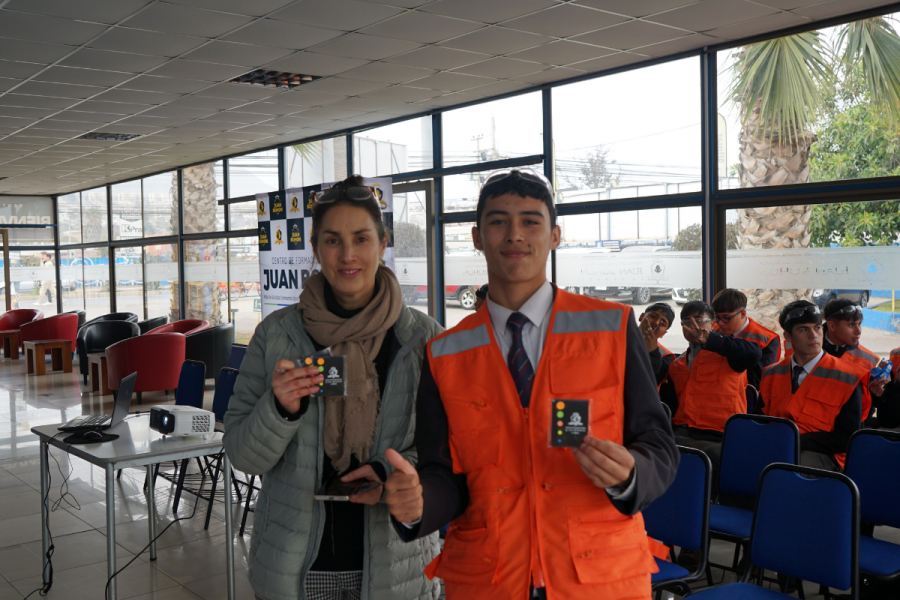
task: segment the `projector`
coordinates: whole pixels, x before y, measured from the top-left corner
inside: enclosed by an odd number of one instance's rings
[[[212,412],[197,408],[187,406],[171,405],[157,405],[150,408],[150,428],[165,435],[179,436],[198,435],[208,436],[214,433],[215,417]]]

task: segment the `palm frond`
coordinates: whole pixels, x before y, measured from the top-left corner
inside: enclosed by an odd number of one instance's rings
[[[298,156],[303,160],[310,162],[317,158],[322,152],[322,142],[309,142],[311,143],[297,144],[292,146]]]
[[[873,104],[877,107],[883,109],[892,121],[900,116],[900,38],[884,17],[876,17],[850,23],[842,29],[838,44],[844,48],[841,59],[849,73],[859,61]]]
[[[748,123],[754,110],[759,106],[759,117],[756,121],[755,137],[761,129],[768,134],[776,134],[791,143],[815,121],[824,104],[822,89],[831,81],[832,73],[827,57],[828,51],[823,45],[819,33],[813,31],[791,36],[765,41],[747,46],[732,67],[734,72],[730,93],[734,101],[740,104],[742,109],[741,122]]]

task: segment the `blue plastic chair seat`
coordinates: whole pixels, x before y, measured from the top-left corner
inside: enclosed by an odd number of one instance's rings
[[[746,583],[736,583],[710,588],[691,593],[690,599],[717,600],[781,600],[792,597],[773,590]]]
[[[718,505],[714,505],[710,507],[710,514],[709,527],[711,532],[717,532],[735,536],[749,538],[751,534],[753,516],[753,512],[743,509],[733,507]]]
[[[884,576],[892,575],[900,571],[900,545],[869,537],[860,536],[860,547],[859,568],[861,572]]]
[[[651,575],[651,583],[654,584],[663,582],[683,579],[689,576],[689,571],[682,567],[674,563],[656,558],[655,559],[656,564],[660,571]]]

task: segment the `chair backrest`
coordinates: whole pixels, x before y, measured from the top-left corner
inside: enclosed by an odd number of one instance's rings
[[[78,329],[78,315],[74,314],[61,314],[23,324],[20,329],[20,333],[22,341],[37,341],[55,339],[66,339],[72,341],[73,345],[72,351],[75,351],[75,341]]]
[[[665,543],[696,551],[707,551],[712,470],[711,461],[705,453],[695,449],[679,446],[680,462],[675,479],[666,492],[642,511],[647,535]]]
[[[173,389],[177,388],[184,360],[185,337],[181,334],[173,333],[154,336],[144,336],[138,335],[139,330],[136,323],[123,323],[134,327],[134,335],[129,339],[121,341],[106,348],[108,371],[108,378],[111,388],[118,386],[122,378],[134,372],[138,373],[134,391],[138,392]]]
[[[884,430],[862,429],[852,435],[849,442],[845,473],[857,486],[860,492],[862,520],[877,524],[900,528],[900,511],[897,504],[900,492],[900,432]]]
[[[766,468],[761,475],[751,540],[751,562],[757,567],[842,590],[851,589],[851,598],[858,598],[859,518],[859,493],[855,484],[843,474],[794,465],[774,464]]]
[[[247,346],[233,344],[232,347],[229,366],[232,368],[239,370],[247,350]]]
[[[205,364],[199,361],[189,360],[185,360],[182,365],[181,371],[176,392],[175,403],[177,405],[191,406],[197,408],[202,408],[203,402],[205,379]]]
[[[227,367],[223,367],[220,371],[216,381],[212,409],[215,415],[217,421],[223,421],[225,413],[227,410],[229,401],[233,393],[234,386],[239,372],[235,369]]]
[[[672,419],[672,415],[670,407],[666,404],[662,402],[661,401],[661,405],[665,412],[667,416],[667,420],[671,423]]]
[[[0,318],[0,330],[11,330],[18,329],[24,324],[43,318],[43,312],[35,309],[15,309],[5,312]]]
[[[156,328],[166,324],[167,320],[167,317],[163,316],[161,317],[157,317],[138,322],[139,327],[141,335],[142,335]]]
[[[68,311],[61,314],[76,314],[78,317],[78,327],[79,329],[85,324],[86,320],[86,311],[82,310],[75,310],[71,311]]]
[[[85,349],[87,353],[102,352],[108,347],[120,341],[139,335],[139,329],[136,323],[118,320],[108,321],[104,320],[86,324],[78,333],[78,337],[84,340]]]
[[[228,366],[233,342],[233,324],[227,323],[218,326],[197,331],[186,336],[186,359],[203,361],[207,367],[207,374],[211,377],[216,375],[223,367]]]
[[[101,321],[123,321],[137,323],[138,321],[138,317],[135,313],[127,312],[121,312],[117,313],[111,313],[99,316],[86,322],[85,325]]]
[[[180,333],[186,335],[190,333],[203,330],[209,328],[209,322],[201,319],[185,319],[161,325],[147,332],[148,334],[171,333]]]
[[[722,450],[721,468],[718,488],[723,492],[752,498],[756,496],[760,476],[765,468],[772,463],[798,464],[799,460],[799,431],[796,424],[786,419],[759,415],[735,414],[726,421]]]

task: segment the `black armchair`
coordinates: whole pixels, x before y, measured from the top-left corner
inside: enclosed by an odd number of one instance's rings
[[[134,323],[137,323],[139,319],[135,313],[127,312],[121,312],[119,313],[111,313],[94,318],[84,323],[85,326],[94,323],[101,321],[122,321]]]
[[[77,332],[76,346],[79,362],[79,368],[85,384],[87,384],[88,372],[88,354],[105,351],[110,346],[120,341],[141,335],[138,323],[118,320],[101,320],[88,323]]]
[[[143,321],[137,323],[139,327],[141,336],[151,330],[166,324],[167,322],[167,317],[163,316],[159,317],[153,318]]]
[[[83,310],[72,310],[74,311],[69,311],[62,314],[77,314],[79,319],[78,320],[78,330],[85,324],[86,320],[86,312]]]
[[[224,367],[228,367],[230,362],[233,340],[233,324],[227,323],[222,325],[206,329],[190,335],[186,336],[186,349],[185,356],[186,360],[195,360],[203,362],[206,366],[206,373],[215,376]]]

